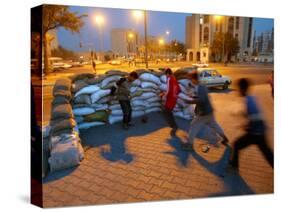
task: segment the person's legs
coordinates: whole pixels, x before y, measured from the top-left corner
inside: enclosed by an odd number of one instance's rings
[[[126,101],[127,100],[119,100],[120,105],[123,113],[123,123],[124,127],[126,127],[127,129],[128,125],[128,120],[129,114],[128,105]]]
[[[168,124],[171,128],[176,130],[178,127],[175,121],[172,110],[171,110],[164,108],[163,111],[164,116]]]
[[[128,124],[131,124],[132,114],[132,109],[130,101],[128,100],[126,104],[127,104],[128,112]]]
[[[208,116],[209,120],[208,121],[208,126],[215,131],[218,135],[222,137],[223,139],[222,143],[226,144],[228,141],[228,139],[223,130],[220,126],[216,121],[213,114],[212,114]]]
[[[239,138],[234,142],[232,156],[230,162],[231,166],[238,169],[239,165],[239,151],[254,143],[253,137],[249,134],[246,134]]]
[[[189,144],[193,144],[194,139],[203,126],[206,122],[206,117],[204,116],[197,116],[192,120],[188,134],[188,138],[187,143]]]
[[[270,149],[266,141],[265,135],[259,135],[261,136],[256,136],[257,144],[259,148],[268,162],[271,166],[273,169],[274,165],[274,158],[272,150]]]

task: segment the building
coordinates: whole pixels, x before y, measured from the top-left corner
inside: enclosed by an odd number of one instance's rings
[[[240,48],[239,52],[234,59],[241,60],[247,60],[251,56],[253,45],[253,18],[244,17],[224,16],[194,14],[191,16],[186,16],[186,31],[185,35],[186,39],[187,55],[187,61],[194,62],[200,61],[203,62],[215,61],[219,60],[218,56],[211,52],[211,47],[212,43],[215,37],[216,33],[221,32],[226,33],[226,32],[230,33],[234,37],[238,39]],[[223,60],[227,59],[225,54]]]
[[[137,54],[138,48],[139,36],[137,32],[133,30],[129,29],[117,28],[111,30],[111,50],[116,54],[120,56],[127,56],[125,57],[131,56]]]

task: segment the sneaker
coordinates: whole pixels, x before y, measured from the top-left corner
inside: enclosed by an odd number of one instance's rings
[[[181,145],[183,149],[183,150],[190,151],[194,151],[193,146],[193,144],[186,143],[182,143]]]

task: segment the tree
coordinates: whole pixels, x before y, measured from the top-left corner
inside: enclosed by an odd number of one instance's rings
[[[213,41],[211,45],[211,49],[212,53],[216,56],[219,55],[222,62],[223,58],[223,52],[227,56],[227,61],[229,61],[230,60],[232,56],[234,56],[238,53],[240,48],[238,39],[233,37],[232,34],[228,33],[225,33],[220,32],[216,33]],[[224,51],[223,51],[223,47],[224,47]]]
[[[59,57],[60,57],[67,60],[76,60],[78,59],[78,55],[75,52],[65,48],[59,45],[58,48],[57,48],[53,50],[52,50],[51,54],[52,52],[52,56]]]
[[[44,73],[48,73],[49,69],[48,56],[48,31],[56,29],[60,27],[64,27],[67,30],[72,31],[70,32],[75,33],[79,32],[84,23],[81,19],[87,15],[80,15],[80,16],[75,12],[70,12],[68,6],[50,5],[44,5],[43,8],[43,17],[42,36],[43,40],[44,58]]]

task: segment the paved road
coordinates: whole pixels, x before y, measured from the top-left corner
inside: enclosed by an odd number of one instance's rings
[[[241,162],[240,173],[235,175],[224,173],[224,168],[230,153],[229,147],[212,145],[209,153],[201,153],[201,146],[209,142],[213,145],[217,139],[208,128],[204,129],[196,140],[194,153],[189,153],[182,150],[179,145],[180,141],[186,139],[186,132],[189,127],[189,122],[181,119],[177,119],[180,129],[175,139],[169,136],[169,130],[160,112],[149,115],[149,123],[143,124],[139,120],[135,120],[136,126],[127,131],[121,130],[120,124],[93,128],[81,132],[81,136],[86,152],[86,157],[79,167],[51,174],[45,179],[43,187],[44,205],[46,207],[112,203],[150,201],[207,197],[237,195],[269,193],[273,193],[273,171],[263,158],[257,147],[253,146],[241,153],[240,164]],[[240,99],[235,91],[227,92],[212,92],[211,95],[217,119],[232,142],[242,133],[238,126],[242,121],[239,117],[231,115],[239,105]],[[273,149],[273,102],[270,95],[269,87],[265,85],[259,85],[254,87],[253,91],[258,97],[268,128],[268,136],[269,144]]]

